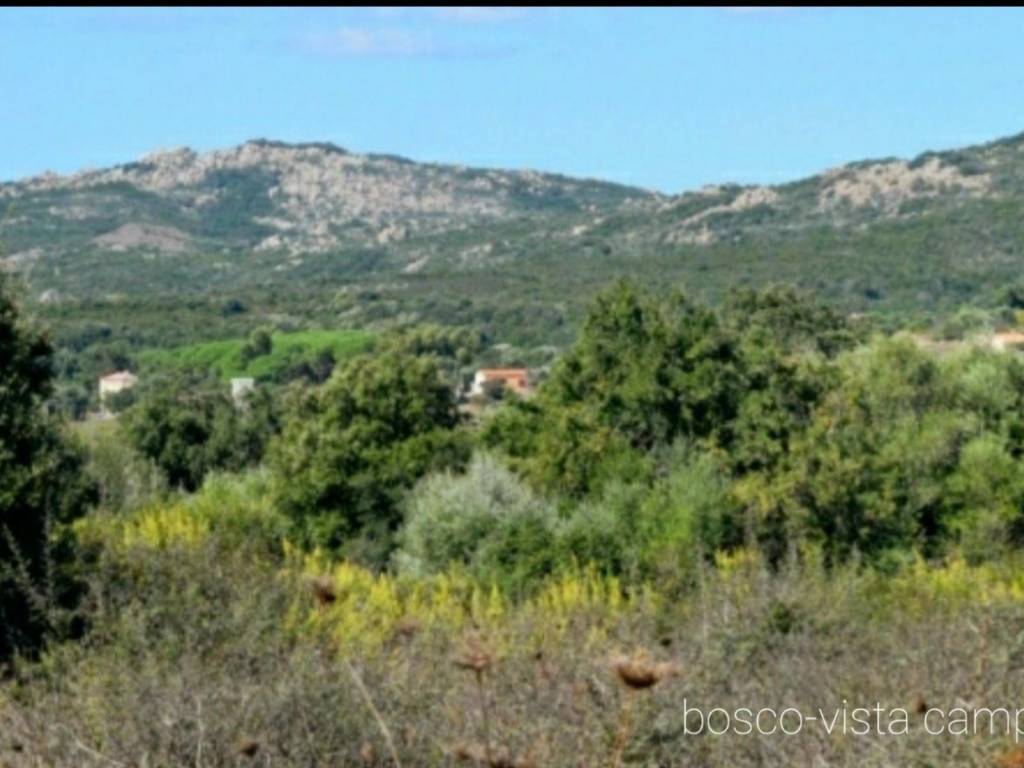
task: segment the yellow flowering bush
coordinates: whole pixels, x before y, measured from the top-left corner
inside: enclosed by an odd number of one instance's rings
[[[471,626],[500,638],[511,625],[523,623],[535,629],[536,639],[557,639],[574,622],[583,622],[597,632],[627,611],[643,606],[652,607],[659,602],[653,589],[640,589],[635,596],[626,596],[618,578],[602,575],[593,567],[569,570],[545,583],[535,595],[517,603],[502,593],[496,585],[483,584],[456,570],[428,577],[413,577],[378,574],[348,562],[333,562],[318,550],[308,554],[287,543],[284,575],[329,591],[329,597],[311,601],[305,592],[292,605],[286,622],[291,629],[328,636],[339,650],[358,650],[363,652],[384,647],[409,627],[452,634]]]

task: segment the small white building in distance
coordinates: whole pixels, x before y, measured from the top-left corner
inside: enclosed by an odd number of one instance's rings
[[[250,393],[255,390],[255,378],[244,378],[240,377],[231,379],[231,396],[236,405],[242,404],[246,396]]]
[[[1006,331],[993,334],[989,342],[991,348],[998,351],[1020,349],[1024,348],[1024,333],[1017,331]]]
[[[470,389],[470,396],[477,396],[483,395],[488,385],[503,387],[522,395],[529,393],[531,388],[528,369],[523,368],[512,368],[508,369],[481,369],[477,371]]]
[[[138,383],[138,378],[128,371],[118,371],[99,378],[99,396],[101,404],[110,396],[132,388]]]

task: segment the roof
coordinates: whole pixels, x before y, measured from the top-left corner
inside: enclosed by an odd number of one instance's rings
[[[486,378],[495,378],[516,377],[527,376],[529,371],[525,368],[509,368],[505,369],[481,369],[477,371],[477,374]]]
[[[99,380],[106,382],[122,382],[137,381],[137,377],[128,371],[118,371],[104,376]]]

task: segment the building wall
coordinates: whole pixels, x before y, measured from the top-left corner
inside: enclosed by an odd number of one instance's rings
[[[133,388],[136,384],[136,380],[123,380],[119,379],[111,380],[107,380],[101,379],[99,383],[99,391],[101,400],[110,395],[119,393],[125,390]]]
[[[470,395],[481,395],[484,391],[484,385],[490,382],[501,382],[508,388],[518,392],[525,392],[529,390],[529,379],[527,373],[498,376],[486,376],[482,371],[478,371],[475,376],[470,391]]]

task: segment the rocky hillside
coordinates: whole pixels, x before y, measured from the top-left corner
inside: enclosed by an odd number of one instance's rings
[[[366,285],[384,293],[422,290],[486,292],[515,290],[539,301],[569,301],[612,276],[626,273],[656,282],[679,281],[712,297],[730,285],[786,281],[825,293],[855,309],[913,309],[977,299],[1018,275],[1024,260],[1024,135],[980,146],[901,159],[858,162],[783,186],[715,186],[671,197],[608,183],[526,171],[502,171],[416,163],[398,157],[354,154],[329,144],[291,145],[261,140],[202,155],[186,149],[157,153],[134,163],[70,176],[45,175],[0,186],[4,266],[23,275],[36,297],[49,301],[154,293],[233,292],[283,285],[310,287]]]
[[[4,235],[13,244],[46,250],[97,248],[118,251],[138,249],[174,253],[225,248],[288,253],[320,253],[353,245],[383,245],[419,234],[514,217],[612,209],[654,196],[617,185],[525,171],[507,172],[414,163],[399,157],[353,154],[330,144],[291,145],[257,139],[231,149],[200,154],[188,149],[159,152],[130,164],[67,176],[48,174],[0,187],[0,199],[15,212],[6,219]]]

